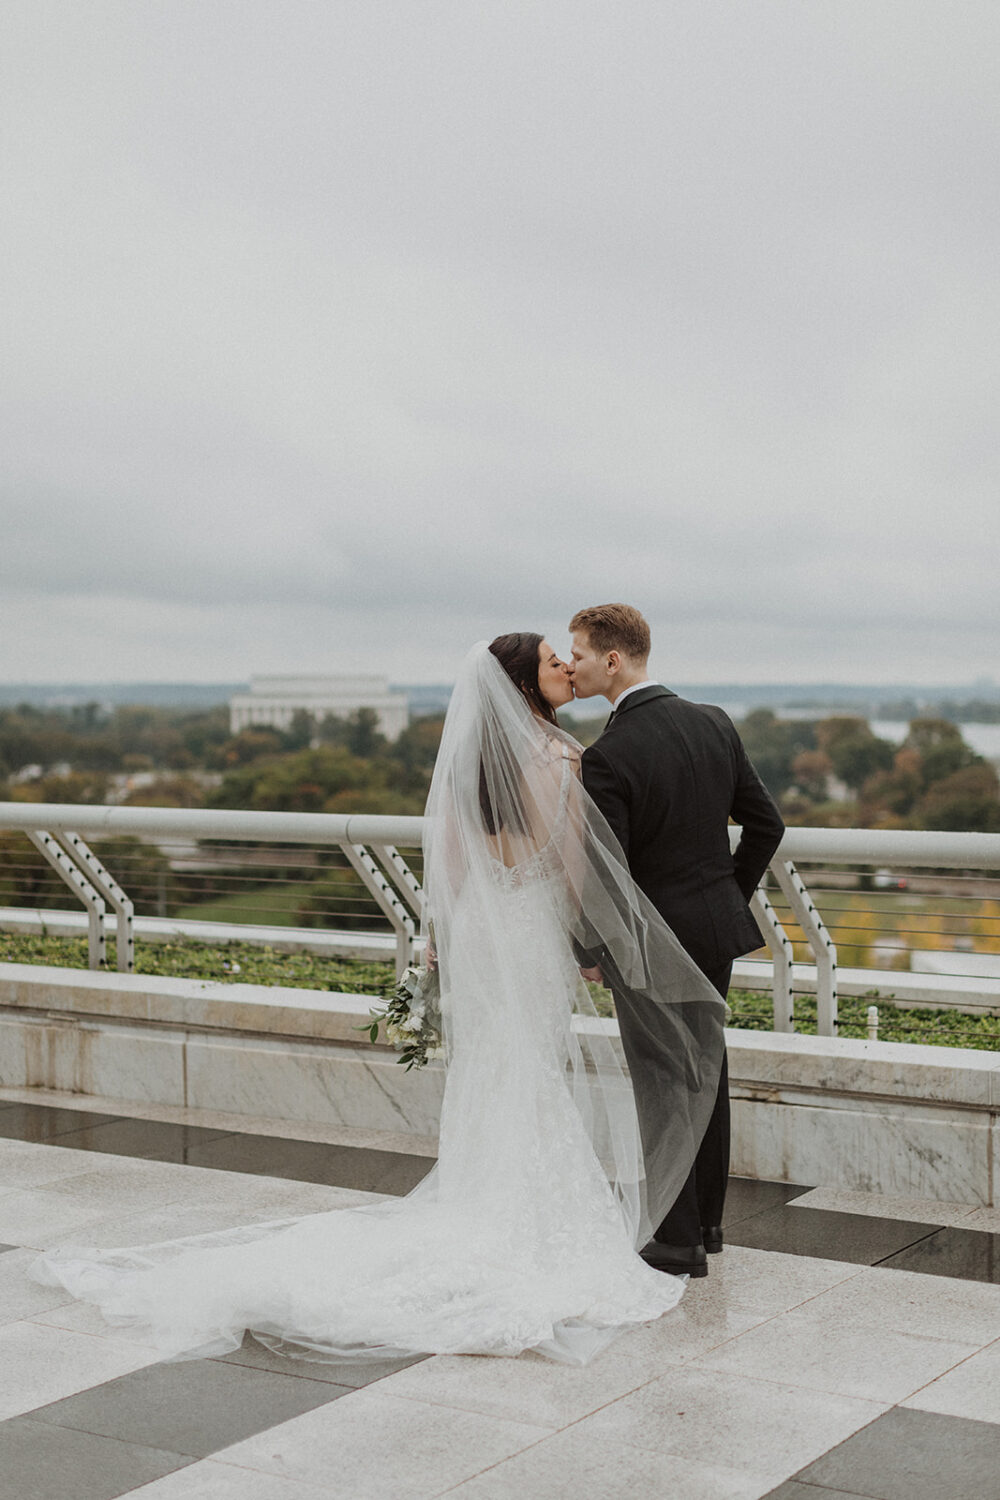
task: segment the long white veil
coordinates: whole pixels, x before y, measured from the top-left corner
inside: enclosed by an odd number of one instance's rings
[[[580,746],[568,733],[538,717],[484,642],[467,655],[452,698],[428,800],[425,863],[427,909],[434,919],[440,958],[446,1036],[453,1054],[462,1030],[464,983],[475,970],[490,976],[495,1008],[502,1008],[506,1052],[514,1055],[536,1046],[538,996],[515,993],[525,982],[523,959],[544,922],[561,924],[564,946],[576,957],[599,963],[613,994],[629,1076],[623,1070],[614,1022],[600,1016],[591,993],[579,977],[572,986],[573,1018],[565,1036],[567,1079],[594,1146],[620,1201],[637,1248],[671,1208],[694,1160],[714,1105],[723,1055],[725,1004],[631,877],[618,841],[579,779]],[[524,906],[513,911],[497,894],[521,890]]]
[[[648,1267],[634,1252],[670,1205],[691,1166],[714,1102],[722,1053],[723,1003],[634,884],[615,839],[578,780],[579,745],[536,715],[483,643],[467,656],[448,713],[427,806],[426,893],[438,951],[447,1066],[437,1165],[407,1197],[348,1206],[279,1223],[243,1225],[188,1239],[117,1249],[65,1246],[37,1262],[31,1274],[99,1307],[110,1323],[140,1328],[144,1339],[172,1358],[218,1354],[237,1348],[247,1328],[271,1349],[321,1360],[380,1358],[413,1352],[515,1354],[529,1348],[558,1359],[582,1364],[625,1328],[658,1316],[677,1303],[683,1283]],[[628,1070],[623,1065],[613,1020],[599,1016],[575,962],[584,950],[597,957],[613,986]]]

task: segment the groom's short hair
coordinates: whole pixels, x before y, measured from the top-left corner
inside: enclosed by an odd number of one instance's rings
[[[584,633],[595,652],[602,654],[613,650],[636,661],[645,661],[649,656],[651,645],[650,628],[638,609],[624,604],[614,603],[582,609],[575,614],[569,624],[569,631]]]

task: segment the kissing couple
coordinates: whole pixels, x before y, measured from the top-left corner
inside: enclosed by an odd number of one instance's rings
[[[529,1349],[567,1363],[585,1364],[621,1332],[669,1312],[722,1244],[722,1212],[728,1168],[729,1113],[723,1025],[732,961],[763,941],[747,904],[782,836],[783,824],[727,716],[718,708],[689,703],[648,677],[649,627],[636,608],[615,603],[579,611],[570,623],[572,654],[564,663],[539,634],[514,632],[473,647],[462,666],[448,710],[426,807],[423,868],[427,927],[433,926],[446,1057],[438,1163],[410,1195],[183,1240],[116,1250],[66,1246],[41,1258],[32,1274],[96,1305],[114,1322],[135,1325],[166,1355],[200,1357],[235,1350],[247,1329],[268,1348],[313,1359],[365,1359],[428,1353],[514,1355]],[[608,698],[613,712],[600,738],[585,750],[557,724],[556,712],[574,698]],[[611,991],[617,1022],[598,1013],[602,984]],[[735,854],[730,853],[729,817],[742,826]]]

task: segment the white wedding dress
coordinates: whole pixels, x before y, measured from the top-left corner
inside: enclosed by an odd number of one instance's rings
[[[556,1359],[582,1364],[625,1328],[660,1316],[679,1301],[684,1283],[648,1267],[635,1251],[648,1232],[640,1115],[607,1024],[589,1014],[571,943],[574,928],[607,941],[608,918],[595,926],[591,913],[607,902],[580,896],[585,887],[607,891],[607,876],[581,838],[593,810],[579,784],[572,741],[538,726],[491,656],[476,648],[456,694],[428,807],[427,890],[435,920],[448,1060],[437,1166],[407,1197],[145,1247],[105,1251],[77,1248],[52,1252],[36,1264],[35,1275],[99,1306],[108,1322],[137,1326],[167,1356],[213,1355],[237,1348],[247,1328],[270,1348],[321,1360],[429,1353],[514,1355],[531,1348]],[[721,1030],[721,1002],[683,956],[671,955],[681,967],[683,1008],[712,1019],[692,1043],[680,1074],[675,1054],[664,1072],[688,1091],[677,1107],[685,1132],[668,1143],[671,1198],[686,1174],[714,1096],[711,1049]],[[517,763],[518,810],[512,812],[492,780],[496,717],[482,712],[483,683],[515,725],[504,730]],[[643,911],[634,955],[650,960],[649,913]],[[629,956],[621,940],[613,956],[621,969]],[[484,830],[484,784],[489,780],[489,810]]]

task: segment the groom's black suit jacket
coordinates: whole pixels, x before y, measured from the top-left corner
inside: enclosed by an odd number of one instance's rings
[[[773,800],[761,782],[729,717],[718,707],[690,703],[658,684],[629,693],[596,743],[583,752],[582,781],[622,845],[632,876],[704,973],[716,974],[736,957],[758,948],[764,940],[747,904],[781,840],[785,825]],[[730,817],[743,829],[735,854],[731,853],[727,824]]]

